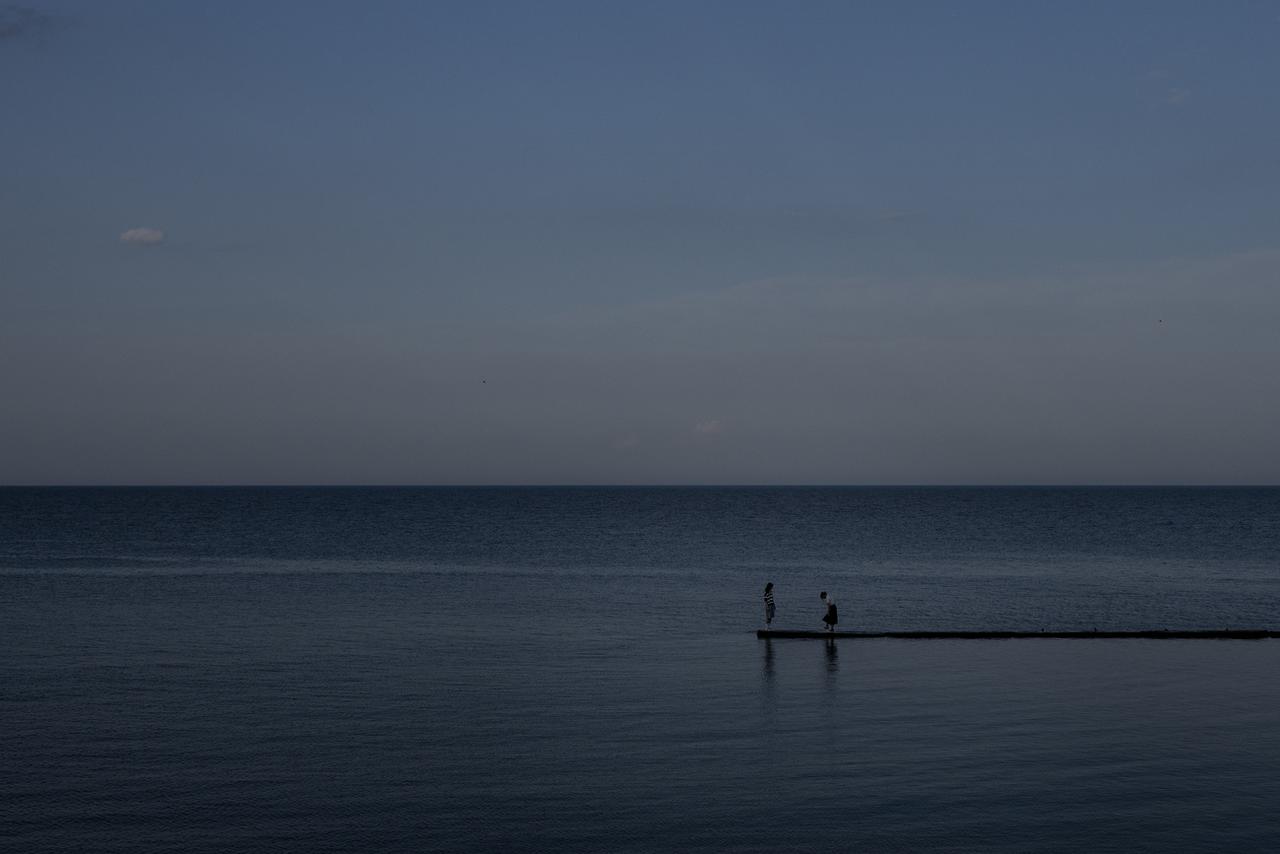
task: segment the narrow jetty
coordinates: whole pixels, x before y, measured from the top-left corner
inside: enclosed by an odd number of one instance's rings
[[[896,631],[888,632],[761,630],[756,632],[758,638],[767,639],[972,639],[1159,639],[1252,640],[1280,638],[1280,631],[1249,629],[1221,629],[1217,630],[1069,631]]]

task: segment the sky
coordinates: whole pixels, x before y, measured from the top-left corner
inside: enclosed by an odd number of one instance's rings
[[[1280,0],[1273,2],[574,2],[308,2],[29,0],[0,8],[0,484],[1278,484],[1280,471]]]

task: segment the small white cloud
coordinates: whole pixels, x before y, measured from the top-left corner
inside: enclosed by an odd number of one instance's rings
[[[136,245],[156,245],[162,243],[165,238],[165,234],[162,230],[145,227],[138,227],[124,231],[120,236],[120,241],[125,244]]]
[[[614,441],[613,445],[615,449],[624,450],[632,449],[638,447],[641,443],[639,437],[634,434],[629,434],[619,437]]]
[[[697,422],[694,426],[694,432],[701,435],[715,435],[723,432],[723,427],[722,422],[718,419],[708,419]]]
[[[1176,105],[1184,102],[1192,95],[1192,90],[1185,88],[1169,88],[1164,98],[1164,103],[1171,105]]]

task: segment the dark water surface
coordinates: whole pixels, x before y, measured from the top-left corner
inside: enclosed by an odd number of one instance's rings
[[[0,489],[0,851],[841,851],[1280,851],[1280,641],[757,641],[762,583],[776,582],[780,627],[817,628],[819,589],[837,594],[844,629],[1280,628],[1280,489]]]

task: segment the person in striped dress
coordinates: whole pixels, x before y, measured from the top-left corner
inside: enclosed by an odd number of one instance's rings
[[[773,592],[773,582],[768,582],[765,587],[763,596],[764,600],[765,609],[766,631],[770,628],[775,612],[775,604]]]

